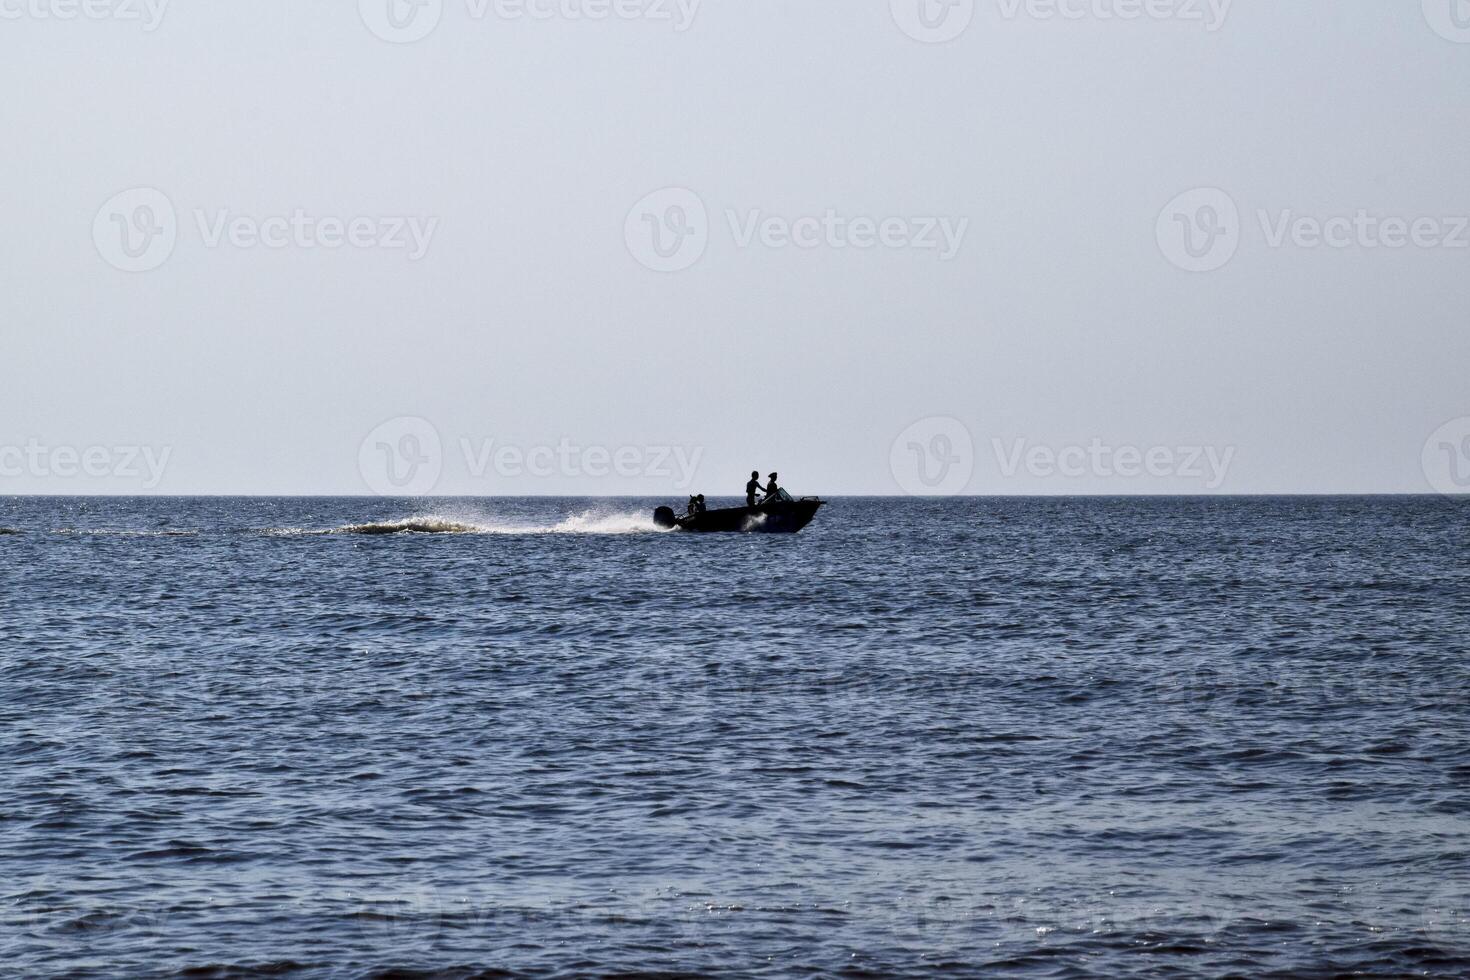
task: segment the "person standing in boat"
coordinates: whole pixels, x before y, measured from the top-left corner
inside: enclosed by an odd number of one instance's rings
[[[769,482],[765,489],[765,496],[761,502],[763,504],[774,499],[778,499],[780,489],[777,482],[778,474],[774,472],[769,475]]]
[[[746,486],[746,507],[755,507],[757,502],[757,495],[761,490],[760,480],[758,471],[753,471],[751,477]]]

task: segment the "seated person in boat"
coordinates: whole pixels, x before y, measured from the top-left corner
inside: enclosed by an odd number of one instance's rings
[[[753,471],[750,480],[746,485],[746,507],[755,507],[757,502],[756,498],[761,489],[758,471]]]

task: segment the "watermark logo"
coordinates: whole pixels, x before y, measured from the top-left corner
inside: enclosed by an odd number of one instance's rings
[[[1425,250],[1470,250],[1470,215],[1399,215],[1374,213],[1365,208],[1323,216],[1302,214],[1291,208],[1273,210],[1258,208],[1254,213],[1260,236],[1258,243],[1270,249],[1395,251],[1410,248]],[[1200,188],[1176,197],[1159,215],[1156,232],[1160,250],[1171,263],[1190,272],[1214,272],[1229,262],[1242,245],[1244,230],[1238,206],[1232,196],[1216,188]]]
[[[963,492],[969,485],[974,469],[975,455],[972,434],[962,421],[951,417],[928,417],[915,422],[898,435],[890,448],[890,470],[897,484],[905,493],[915,496],[952,496]]]
[[[0,479],[54,479],[73,480],[81,478],[139,483],[144,490],[155,490],[162,481],[172,456],[172,446],[130,445],[46,445],[33,437],[23,445],[0,445]]]
[[[1440,427],[1425,443],[1422,454],[1422,469],[1431,487],[1440,494],[1449,495],[1470,494],[1470,417],[1463,417],[1451,421]]]
[[[728,207],[722,214],[734,248],[743,250],[758,247],[771,250],[874,250],[928,252],[945,262],[953,260],[962,248],[971,223],[967,217],[889,215],[882,217],[843,214],[834,208],[794,217],[770,214],[759,208],[740,210]],[[714,230],[703,198],[685,188],[667,188],[644,197],[628,213],[624,227],[625,241],[630,252],[643,266],[661,272],[678,272],[690,268],[704,256]]]
[[[140,187],[126,190],[109,199],[97,212],[93,225],[93,242],[100,256],[113,267],[126,272],[145,272],[158,268],[172,255],[177,241],[178,229],[177,215],[170,199],[156,188]]]
[[[1167,21],[1203,24],[1207,32],[1214,33],[1223,28],[1234,0],[997,0],[1002,17],[1010,22],[1024,13],[1029,19],[1044,21],[1062,20],[1071,21],[1089,20],[1102,22],[1147,20],[1156,22]]]
[[[1114,446],[1094,437],[1087,445],[1074,444],[1057,447],[1016,439],[1008,445],[1005,440],[994,438],[991,445],[1001,473],[1007,480],[1023,473],[1035,479],[1065,478],[1133,479],[1152,478],[1203,482],[1206,490],[1215,491],[1224,484],[1236,455],[1236,447],[1198,446]]]
[[[742,215],[731,209],[726,211],[726,219],[737,248],[745,249],[757,244],[769,249],[795,248],[809,250],[825,247],[833,250],[882,248],[888,250],[935,251],[941,261],[950,261],[959,253],[970,225],[969,219],[934,216],[876,218],[865,216],[847,217],[830,208],[821,215],[807,215],[794,218],[765,214],[761,209],[750,209]]]
[[[93,21],[110,20],[124,22],[141,22],[145,32],[151,33],[159,27],[170,0],[0,0],[0,20],[19,20],[23,19],[69,21],[80,18]]]
[[[464,0],[463,16],[474,23],[493,19],[505,22],[537,21],[602,22],[611,20],[642,21],[671,25],[675,33],[684,33],[692,27],[702,0]],[[444,15],[444,0],[359,0],[359,13],[368,30],[382,40],[397,44],[409,44],[424,39],[438,27]]]
[[[507,479],[546,479],[554,477],[599,479],[609,477],[673,480],[674,488],[685,490],[693,487],[704,451],[702,447],[666,445],[581,446],[564,437],[554,446],[547,444],[527,446],[501,442],[489,437],[476,442],[461,436],[459,443],[466,469],[472,477],[483,480],[492,470],[496,476]]]
[[[642,20],[670,24],[677,34],[691,29],[702,0],[466,0],[469,16],[478,21],[493,13],[500,20],[515,21],[526,19],[541,21],[559,20],[600,22],[615,18],[624,21]]]
[[[1458,43],[1470,43],[1470,0],[1422,0],[1423,11],[1427,22],[1438,35],[1450,41]]]
[[[1427,898],[1422,915],[1423,930],[1431,941],[1458,948],[1470,941],[1470,883],[1449,881],[1439,885]]]
[[[929,44],[944,43],[955,39],[965,32],[972,22],[975,10],[975,0],[890,0],[890,8],[894,21],[905,34],[917,41]]]
[[[698,195],[685,188],[670,187],[651,193],[635,204],[626,217],[624,231],[626,244],[630,253],[639,263],[654,271],[670,273],[686,270],[699,261],[708,246],[710,228],[706,206]]]
[[[361,250],[403,251],[409,261],[416,262],[426,256],[439,223],[439,218],[413,215],[372,216],[359,215],[348,218],[314,215],[299,207],[288,214],[259,216],[236,213],[227,208],[211,211],[196,208],[193,213],[199,235],[205,247],[213,249],[226,245],[243,250],[261,247],[274,250],[291,249],[303,250],[351,248]]]
[[[240,213],[227,208],[192,208],[192,226],[202,246],[209,249],[328,250],[350,249],[403,253],[411,263],[425,258],[440,224],[437,217],[413,215],[318,215],[299,207],[287,212],[262,216]],[[99,254],[114,267],[130,273],[156,270],[171,257],[180,238],[181,228],[177,212],[168,196],[153,188],[133,188],[112,197],[98,212],[93,223],[93,240]]]
[[[367,487],[376,494],[386,496],[419,496],[431,493],[438,483],[443,469],[443,452],[440,434],[432,423],[420,417],[397,417],[380,424],[362,441],[358,455],[359,471]]]
[[[359,0],[359,13],[363,22],[374,35],[387,42],[398,44],[412,43],[427,37],[438,25],[443,15],[443,0]]]
[[[1396,250],[1411,246],[1420,249],[1470,249],[1470,216],[1378,216],[1360,208],[1353,215],[1342,214],[1325,217],[1298,214],[1291,208],[1272,213],[1263,209],[1258,211],[1258,220],[1267,245],[1276,250],[1290,245],[1300,249],[1327,248],[1341,250],[1356,248],[1370,250],[1382,248]]]
[[[1241,242],[1241,227],[1238,207],[1230,195],[1218,188],[1198,188],[1179,195],[1170,202],[1157,217],[1156,230],[1157,243],[1163,255],[1176,266],[1190,272],[1210,272],[1223,268],[1235,255]]]

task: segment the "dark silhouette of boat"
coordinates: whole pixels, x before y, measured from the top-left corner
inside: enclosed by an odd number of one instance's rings
[[[678,517],[671,507],[658,507],[654,514],[655,524],[662,528],[704,533],[717,532],[748,533],[796,533],[808,525],[825,502],[815,497],[793,499],[783,493],[784,499],[773,499],[754,506],[707,510],[702,512]]]

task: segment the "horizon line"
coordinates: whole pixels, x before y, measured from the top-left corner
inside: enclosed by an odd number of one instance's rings
[[[639,493],[577,494],[555,493],[513,494],[476,494],[454,493],[395,496],[364,492],[252,492],[246,491],[144,492],[77,491],[47,492],[0,492],[0,499],[53,498],[135,499],[140,498],[173,499],[213,498],[226,499],[351,499],[397,501],[467,500],[472,499],[532,500],[541,499],[640,500],[687,496],[682,491],[669,494]],[[1285,491],[1179,492],[1117,492],[1107,491],[966,493],[938,495],[919,495],[900,492],[876,492],[844,491],[820,496],[824,499],[905,499],[929,501],[960,499],[1231,499],[1298,497],[1431,497],[1449,499],[1470,499],[1470,489],[1461,494],[1447,494],[1431,490],[1289,490]],[[739,494],[707,495],[711,499],[741,499]]]

